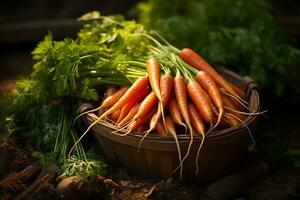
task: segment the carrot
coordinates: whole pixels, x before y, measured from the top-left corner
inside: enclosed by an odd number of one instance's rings
[[[182,163],[188,157],[193,141],[193,132],[189,115],[187,103],[187,87],[184,78],[180,73],[178,70],[176,76],[174,79],[174,88],[176,99],[177,100],[179,109],[185,121],[187,126],[190,131],[191,140],[189,144],[188,149],[186,154],[182,160]]]
[[[135,116],[139,109],[140,105],[141,104],[136,104],[130,111],[118,124],[118,126],[122,126],[128,122],[133,119],[134,115]]]
[[[128,103],[120,109],[120,113],[116,121],[117,125],[122,119],[124,119],[133,107],[135,105],[132,103]]]
[[[194,81],[190,81],[187,86],[187,90],[190,97],[200,113],[200,114],[203,118],[205,122],[209,123],[212,128],[213,120],[213,113],[206,96],[204,95],[204,91],[201,87],[198,82]]]
[[[236,126],[240,124],[237,119],[236,119],[230,115],[225,110],[224,114],[225,120],[228,124],[229,122],[230,127],[232,127]]]
[[[135,115],[133,119],[136,120],[145,115],[156,105],[158,101],[157,97],[154,92],[153,90],[142,102],[139,109],[137,114]]]
[[[196,131],[196,132],[202,136],[202,139],[197,152],[196,161],[196,174],[198,174],[199,168],[198,161],[200,153],[200,151],[204,143],[205,139],[205,127],[203,122],[198,112],[197,108],[192,104],[188,104],[189,112],[192,124]]]
[[[243,118],[245,117],[241,114],[233,111],[238,111],[238,110],[233,103],[228,97],[223,94],[222,96],[224,104],[225,110],[229,113],[230,113],[234,115],[241,120],[245,119]]]
[[[112,106],[127,92],[128,88],[129,87],[123,87],[120,89],[112,95],[108,97],[102,102],[101,107],[102,108],[108,108]]]
[[[144,125],[139,126],[137,130],[138,133],[143,133],[147,130],[148,126],[147,124],[142,124]]]
[[[134,131],[140,126],[144,124],[147,124],[155,114],[157,110],[158,109],[154,108],[146,115],[143,115],[145,116],[139,118],[138,120],[134,121],[129,125],[128,130],[126,134],[126,135],[133,131]]]
[[[229,95],[224,88],[220,88],[220,91],[228,97],[228,98],[234,105],[237,109],[237,110],[241,111],[245,111],[245,108],[248,108],[244,105],[237,99],[233,96]],[[240,94],[242,91],[243,93],[243,91],[238,88],[234,85],[232,83],[232,87],[233,86],[237,89],[232,88],[240,95],[239,96],[243,95],[243,94]],[[244,98],[243,98],[244,100],[246,96],[244,92],[244,94]],[[240,91],[240,92],[238,91],[239,89]]]
[[[197,109],[194,104],[190,104],[192,103],[188,104],[189,113],[191,120],[191,122],[193,126],[198,134],[203,135],[205,134],[205,127],[203,121],[200,116]]]
[[[111,96],[119,90],[115,87],[113,86],[108,86],[107,89],[104,94],[103,99],[102,101]],[[106,110],[102,108],[100,109],[99,110],[98,115],[100,115]]]
[[[165,108],[168,102],[172,92],[173,86],[173,77],[168,73],[167,73],[162,76],[161,75],[160,83],[160,87],[162,98],[161,105],[163,110]],[[165,127],[165,123],[164,112],[162,112],[162,117],[164,125]],[[166,130],[166,127],[165,128]]]
[[[206,97],[213,112],[213,115],[214,113],[217,117],[219,113],[216,107],[213,103],[209,95],[204,91],[205,92],[203,92]]]
[[[171,93],[171,96],[167,105],[167,108],[173,120],[176,124],[181,125],[185,127],[187,126],[183,123],[181,112],[180,114],[180,112],[177,101],[176,102],[176,98],[173,93],[172,95]]]
[[[163,124],[162,120],[159,120],[156,125],[156,128],[155,129],[158,134],[162,136],[166,136],[167,134],[167,132]]]
[[[232,88],[242,99],[246,99],[246,93],[241,89],[230,82],[228,82],[229,84]]]
[[[82,116],[86,114],[90,113],[103,109],[107,108],[111,106],[117,101],[121,98],[128,89],[128,87],[122,87],[122,88],[117,91],[117,92],[105,99],[104,100],[100,106],[94,109],[84,112],[79,115],[74,119],[73,124],[74,124],[77,119]],[[106,117],[109,115],[105,116]]]
[[[162,113],[163,107],[162,109],[162,104],[159,104],[157,110],[157,111],[152,117],[150,121],[149,128],[146,132],[144,136],[141,139],[139,143],[138,150],[139,151],[143,141],[151,132],[152,131],[155,129],[156,125],[160,119],[160,117],[164,114]]]
[[[178,155],[180,166],[180,180],[182,179],[183,167],[183,162],[181,154],[181,151],[178,139],[176,132],[174,123],[171,117],[170,116],[166,116],[165,121],[167,129],[167,133],[173,136],[177,147]]]
[[[245,111],[246,106],[237,99],[231,95],[227,93],[225,89],[224,88],[220,88],[220,90],[222,94],[222,98],[226,97],[227,105],[225,106],[228,106],[232,108],[235,107],[233,108],[237,111],[241,111],[241,112]],[[233,107],[232,105],[233,103]],[[231,103],[228,103],[229,102]],[[229,104],[231,105],[228,105]]]
[[[158,106],[157,111],[155,114],[151,119],[150,123],[150,127],[148,131],[147,132],[149,133],[153,130],[155,129],[156,125],[160,119],[162,112],[162,107],[160,106]]]
[[[162,102],[161,92],[160,87],[160,66],[157,60],[153,58],[151,58],[147,60],[146,65],[146,69],[149,77],[149,81],[152,89],[160,102],[160,106],[162,107],[158,110],[158,114],[164,115],[163,107]],[[150,127],[148,131],[148,133],[149,133],[154,129],[159,118],[159,116],[155,117],[156,120],[150,120],[154,123],[150,123]],[[148,135],[147,133],[145,136]],[[142,138],[141,142],[143,140]]]
[[[162,99],[162,104],[164,108],[167,104],[171,95],[173,87],[173,77],[169,74],[163,74],[165,75],[161,76],[160,83],[160,87]]]
[[[106,91],[105,91],[103,99],[105,99],[110,96],[111,96],[119,90],[115,87],[113,86],[108,86]]]
[[[122,107],[127,103],[139,93],[146,87],[148,86],[149,82],[147,77],[146,76],[142,76],[144,77],[141,77],[137,80],[134,83],[119,100],[110,108],[106,111],[100,116],[99,115],[98,119],[93,122],[86,130],[81,136],[74,144],[69,152],[69,156],[70,156],[74,148],[81,140],[90,129],[96,124],[103,119]]]
[[[191,130],[191,125],[188,111],[187,100],[187,89],[185,81],[183,76],[179,74],[174,78],[174,89],[176,98],[181,115],[182,113],[183,118],[185,121],[190,130]]]
[[[149,81],[152,89],[156,95],[160,102],[162,100],[161,96],[160,85],[160,66],[157,60],[153,58],[151,58],[147,60],[146,65],[146,69],[149,77]]]
[[[123,107],[121,110],[120,115],[117,121],[118,124],[126,115],[127,115],[134,105],[140,101],[145,98],[145,96],[149,94],[150,90],[149,86],[146,87],[138,94],[132,99],[124,106]]]
[[[111,120],[114,122],[116,122],[119,116],[120,116],[121,110],[122,109],[117,109],[119,110],[114,111],[111,116]]]
[[[204,60],[201,56],[191,49],[189,48],[183,48],[179,54],[180,58],[186,62],[186,63],[199,70],[202,70],[208,73],[220,86],[225,88],[228,92],[237,98],[243,101],[243,100],[232,88],[228,81],[227,81],[218,73],[217,73],[215,69]]]
[[[144,88],[148,86],[149,82],[147,77],[145,75],[144,77],[140,77],[126,92],[112,107],[100,116],[97,120],[101,121],[100,120],[113,112],[114,110],[119,109],[122,107],[141,92],[145,89]]]
[[[203,71],[198,71],[195,77],[198,82],[204,89],[209,95],[211,99],[214,103],[218,109],[219,113],[218,114],[218,119],[215,126],[217,126],[217,125],[220,121],[224,111],[223,103],[222,99],[221,94],[217,85],[214,80],[210,75]]]

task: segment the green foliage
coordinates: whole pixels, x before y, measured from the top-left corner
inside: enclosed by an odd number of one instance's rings
[[[93,159],[88,159],[82,160],[75,156],[70,157],[64,164],[61,169],[62,172],[60,176],[62,177],[67,176],[79,175],[83,178],[87,178],[88,176],[97,175],[104,175],[106,171],[106,165],[102,162],[100,158],[95,156],[94,154],[88,153],[87,156],[92,158]]]
[[[80,142],[75,147],[70,158],[68,156],[70,148],[79,138],[73,125],[73,121],[78,114],[78,101],[97,100],[98,96],[96,90],[106,84],[122,85],[129,84],[142,74],[144,70],[136,70],[124,61],[145,61],[144,59],[148,57],[148,49],[146,48],[151,42],[141,34],[147,33],[143,26],[137,24],[133,21],[124,21],[122,17],[118,16],[108,18],[98,15],[99,19],[90,21],[80,30],[76,39],[71,39],[67,38],[61,41],[54,41],[50,33],[41,41],[33,51],[33,58],[36,62],[33,67],[33,71],[29,78],[17,81],[16,86],[17,91],[12,98],[10,111],[13,115],[13,121],[16,126],[15,134],[25,138],[35,147],[36,152],[32,155],[44,165],[54,162],[61,167],[62,176],[80,175],[84,177],[94,174],[104,174],[105,172],[103,161],[99,160],[91,153],[87,153]],[[85,20],[90,19],[85,16]],[[3,109],[5,104],[3,101]]]
[[[47,167],[54,163],[56,163],[56,157],[54,153],[53,152],[43,153],[39,151],[33,151],[31,155],[33,158],[34,159],[43,167]]]
[[[300,166],[300,150],[298,149],[288,149],[286,153],[288,157],[289,156],[293,163],[293,165],[295,168],[299,168]]]
[[[150,1],[138,3],[139,17],[139,21],[158,31],[171,42],[176,46],[181,48],[186,47],[190,47],[196,50],[206,59],[211,63],[225,65],[241,72],[241,74],[252,76],[260,85],[266,89],[271,89],[279,95],[283,94],[283,90],[286,83],[284,77],[288,71],[300,64],[300,51],[287,43],[280,35],[271,15],[269,5],[263,0],[221,0],[149,0]]]

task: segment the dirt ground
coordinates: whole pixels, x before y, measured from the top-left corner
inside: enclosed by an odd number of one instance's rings
[[[39,188],[34,189],[34,199],[111,199],[115,200],[120,199],[183,199],[187,200],[202,199],[300,199],[300,169],[291,167],[283,167],[275,169],[268,163],[257,153],[248,154],[248,160],[241,169],[206,187],[202,187],[197,185],[184,185],[173,179],[157,182],[142,180],[137,180],[130,177],[124,169],[119,169],[110,174],[105,177],[98,176],[90,177],[87,180],[83,181],[76,177],[67,178],[62,181],[58,180],[54,177],[52,181],[42,182],[43,190]],[[0,181],[0,199],[13,199],[27,190],[36,183],[39,178],[45,169],[40,169],[32,174],[26,176],[31,178],[22,179],[24,170],[35,165],[30,155],[30,149],[22,144],[18,139],[11,138],[0,145],[0,159],[7,157],[5,161],[6,165],[3,171]],[[253,160],[259,160],[263,167],[261,168],[251,165],[251,174],[245,165],[249,163],[259,163]],[[66,187],[61,185],[69,185]]]

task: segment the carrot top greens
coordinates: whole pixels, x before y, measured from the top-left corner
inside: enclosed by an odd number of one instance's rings
[[[254,78],[265,90],[282,96],[286,88],[291,85],[288,76],[292,70],[299,66],[300,60],[300,50],[293,45],[280,34],[280,29],[276,25],[276,21],[273,17],[267,0],[172,0],[147,0],[139,2],[137,9],[139,10],[138,17],[140,22],[158,31],[167,39],[178,47],[183,48],[188,47],[193,49],[200,53],[210,63],[220,64],[229,67],[238,71],[243,75],[247,74]],[[300,92],[296,85],[293,85],[296,91]]]
[[[76,174],[84,176],[105,172],[105,165],[100,161],[95,161],[96,155],[85,152],[90,148],[84,148],[81,143],[75,146],[72,155],[68,156],[70,145],[74,144],[78,139],[77,131],[80,124],[72,125],[73,121],[78,114],[78,101],[99,100],[98,91],[104,85],[124,86],[133,84],[139,77],[147,75],[145,64],[147,59],[159,56],[152,53],[152,48],[160,48],[165,54],[169,50],[157,41],[163,41],[144,26],[132,21],[125,21],[122,16],[101,16],[95,12],[83,16],[79,19],[84,23],[76,38],[67,38],[61,41],[56,41],[50,32],[31,53],[35,62],[32,73],[28,78],[17,81],[16,86],[17,90],[12,99],[11,116],[13,126],[10,130],[19,135],[28,139],[38,150],[34,155],[44,164],[55,162],[62,168],[61,174],[70,176]],[[171,74],[174,70],[172,61],[164,62],[161,70]]]

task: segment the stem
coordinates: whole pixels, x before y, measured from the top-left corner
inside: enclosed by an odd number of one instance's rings
[[[170,44],[167,40],[162,37],[159,33],[155,31],[151,31],[151,33],[153,33],[167,45],[170,49],[174,51],[174,53],[175,53],[179,54],[180,52],[180,50],[174,46]]]

